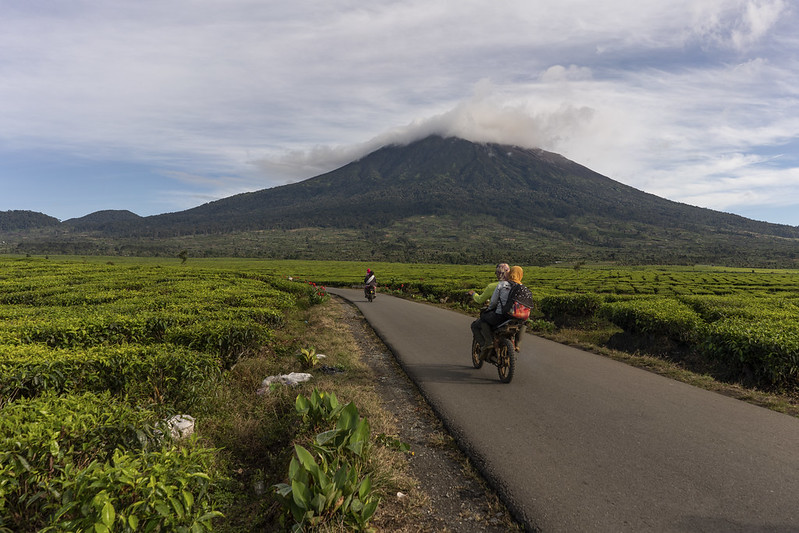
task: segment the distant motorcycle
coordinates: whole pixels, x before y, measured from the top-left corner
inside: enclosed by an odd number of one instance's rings
[[[472,349],[472,361],[474,368],[480,369],[485,361],[497,366],[499,378],[502,383],[509,383],[512,379],[515,370],[516,356],[515,338],[518,331],[525,326],[526,320],[516,319],[509,319],[496,327],[493,331],[493,344],[484,356],[482,347],[478,340],[473,338]]]
[[[365,291],[365,295],[368,301],[372,302],[375,297],[375,286],[370,284],[371,285],[366,285],[364,289]]]

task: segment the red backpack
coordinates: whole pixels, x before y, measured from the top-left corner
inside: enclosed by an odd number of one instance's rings
[[[503,314],[516,319],[524,320],[528,319],[533,306],[533,300],[531,292],[526,286],[520,283],[510,282],[511,287],[506,303],[502,310]]]

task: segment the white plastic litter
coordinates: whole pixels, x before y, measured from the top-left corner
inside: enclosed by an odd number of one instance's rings
[[[167,421],[171,431],[172,438],[175,440],[179,440],[187,438],[194,433],[195,425],[195,419],[189,415],[175,415],[170,418]]]
[[[285,385],[294,386],[299,383],[308,381],[313,377],[311,374],[305,373],[299,373],[291,372],[290,374],[286,374],[275,376],[270,376],[263,380],[260,388],[255,392],[258,394],[264,394],[269,391],[270,386],[274,383],[279,383]]]

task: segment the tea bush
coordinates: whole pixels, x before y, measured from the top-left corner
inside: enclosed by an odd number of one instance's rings
[[[107,394],[58,395],[49,392],[32,399],[19,399],[4,406],[0,420],[0,518],[0,526],[15,531],[37,531],[44,526],[57,524],[56,514],[77,474],[91,465],[108,463],[120,451],[143,455],[158,453],[167,442],[169,430],[153,411],[133,407]],[[187,454],[180,468],[199,471],[207,468],[210,462],[197,462],[196,454]],[[121,479],[118,484],[106,488],[107,493],[128,493],[130,485]],[[153,468],[158,462],[158,456],[147,458]],[[148,481],[167,482],[171,480],[148,477]],[[89,501],[82,501],[80,505],[91,505]]]
[[[542,297],[540,301],[540,310],[546,319],[554,321],[561,324],[569,319],[582,319],[591,317],[595,314],[602,302],[602,298],[595,294],[586,293],[572,293],[561,295],[550,295]]]
[[[116,396],[125,397],[134,404],[167,404],[170,409],[189,410],[200,397],[200,387],[216,378],[220,372],[220,361],[216,355],[167,344],[146,345],[96,346],[81,350],[69,349],[52,349],[39,343],[2,347],[3,356],[0,360],[0,398],[10,401],[20,397],[32,397],[48,391],[60,393],[100,392],[107,391]]]
[[[227,368],[271,342],[277,329],[283,327],[286,310],[319,302],[327,296],[322,289],[252,273],[158,265],[122,265],[0,259],[0,532],[57,531],[209,531],[218,515],[213,487],[223,479],[214,462],[217,451],[204,448],[194,441],[173,445],[163,419],[174,412],[204,413],[206,397]]]
[[[605,303],[600,308],[600,314],[614,324],[626,331],[654,336],[663,336],[679,342],[691,343],[697,341],[702,335],[704,323],[696,312],[684,304],[672,299],[653,299],[639,300],[633,300]]]
[[[799,321],[795,320],[788,322],[768,320],[755,323],[742,318],[730,318],[720,320],[710,325],[702,347],[703,352],[709,357],[724,363],[733,370],[743,375],[750,373],[756,384],[772,388],[790,389],[799,387]]]

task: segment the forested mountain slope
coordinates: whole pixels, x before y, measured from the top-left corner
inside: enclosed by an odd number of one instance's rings
[[[575,259],[673,263],[714,262],[742,265],[793,265],[799,255],[799,228],[754,221],[739,216],[673,202],[614,181],[561,156],[547,151],[433,136],[404,146],[387,146],[331,172],[293,184],[233,196],[180,212],[144,217],[123,211],[105,211],[62,223],[60,242],[90,237],[97,246],[112,239],[118,252],[122,242],[129,253],[147,250],[163,253],[178,247],[210,255],[247,255],[271,257],[376,259],[418,261],[491,262],[497,254],[533,263]],[[57,240],[47,240],[47,230],[26,244],[58,248]]]

